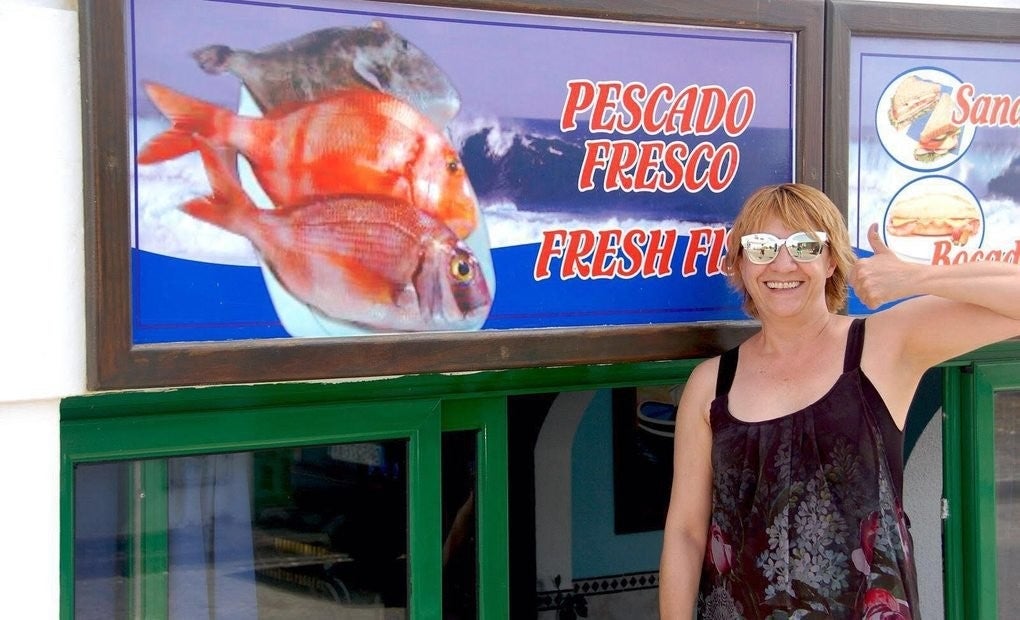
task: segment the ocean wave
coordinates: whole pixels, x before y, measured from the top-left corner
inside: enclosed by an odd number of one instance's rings
[[[484,117],[480,116],[468,117],[463,116],[453,119],[446,128],[452,144],[460,151],[472,136],[485,135],[486,139],[487,154],[491,157],[498,158],[506,156],[524,131],[520,125],[513,122],[493,117]]]
[[[689,235],[691,229],[708,226],[720,226],[724,224],[698,222],[676,219],[655,219],[613,216],[607,217],[585,217],[570,213],[540,212],[521,211],[511,203],[503,202],[483,206],[482,210],[489,233],[491,246],[495,248],[541,243],[545,231],[558,229],[599,231],[612,229],[625,231],[639,229],[648,231],[655,230],[677,230],[682,235]]]

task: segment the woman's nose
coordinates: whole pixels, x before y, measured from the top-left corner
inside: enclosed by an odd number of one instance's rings
[[[787,270],[796,268],[796,262],[785,245],[782,245],[776,257],[772,262],[773,269],[780,269]]]

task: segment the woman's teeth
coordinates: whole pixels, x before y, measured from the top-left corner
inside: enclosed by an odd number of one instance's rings
[[[800,284],[800,282],[794,281],[780,282],[770,281],[766,282],[766,286],[771,289],[790,289],[798,287]]]

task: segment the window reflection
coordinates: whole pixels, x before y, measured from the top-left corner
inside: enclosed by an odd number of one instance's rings
[[[105,463],[77,467],[75,479],[76,494],[75,499],[75,617],[79,619],[127,618],[128,586],[128,528],[126,491],[128,476],[127,463]]]
[[[443,522],[443,620],[472,620],[478,617],[477,606],[478,573],[477,538],[477,513],[475,504],[477,493],[477,432],[473,431],[444,432],[442,448],[443,459],[442,470]]]
[[[407,446],[404,440],[173,458],[150,462],[163,466],[162,485],[138,485],[137,463],[79,465],[76,470],[75,564],[75,618],[132,618],[141,607],[131,573],[143,567],[163,566],[169,618],[403,618],[407,616]],[[148,502],[165,501],[165,513],[153,518]],[[154,561],[155,549],[165,549],[165,562]],[[142,540],[148,557],[142,557]]]
[[[995,450],[997,569],[998,591],[998,614],[1000,618],[1013,618],[1020,603],[1020,391],[996,392],[995,401]]]

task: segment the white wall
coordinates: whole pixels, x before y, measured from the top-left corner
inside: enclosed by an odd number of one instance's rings
[[[4,293],[0,300],[0,489],[0,547],[4,561],[0,563],[0,618],[58,618],[59,552],[59,398],[85,392],[83,251],[77,12],[75,2],[0,0],[0,84],[4,84],[0,107],[0,178],[3,182],[0,203],[0,278]]]
[[[59,567],[59,399],[85,392],[83,233],[77,14],[76,0],[0,0],[0,80],[5,94],[0,99],[0,171],[3,191],[0,201],[0,279],[5,294],[0,299],[0,449],[0,547],[4,561],[0,563],[0,618],[54,618],[58,617]],[[964,4],[1017,8],[1020,0],[986,0]],[[938,451],[938,444],[921,446],[927,452]]]

